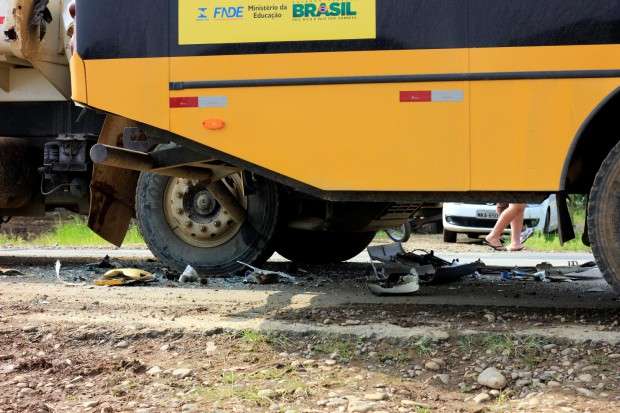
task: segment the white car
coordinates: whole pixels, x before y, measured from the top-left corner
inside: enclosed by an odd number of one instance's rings
[[[498,215],[496,211],[496,204],[476,204],[454,203],[443,203],[443,212],[444,242],[455,243],[459,233],[467,234],[472,238],[476,238],[481,235],[490,233],[498,219]],[[558,227],[558,221],[555,195],[551,195],[542,204],[528,204],[525,211],[524,226],[547,234],[556,231]],[[510,234],[510,226],[505,232]]]

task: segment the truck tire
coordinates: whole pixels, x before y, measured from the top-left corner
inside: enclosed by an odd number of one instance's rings
[[[609,284],[620,294],[620,169],[620,142],[612,150],[604,161],[595,178],[590,195],[588,209],[588,230],[593,252],[600,270]]]
[[[457,241],[457,235],[459,235],[455,232],[444,229],[443,232],[443,239],[445,243],[456,243]]]
[[[375,232],[330,232],[295,230],[294,229],[284,229],[279,232],[276,250],[280,255],[293,262],[304,264],[324,264],[339,263],[350,259],[356,256],[364,250],[374,238],[376,234]]]
[[[247,195],[243,189],[244,181],[240,174],[225,178],[227,185],[245,207],[247,212],[247,219],[240,225],[229,217],[227,212],[211,197],[205,185],[199,182],[174,178],[148,173],[142,173],[137,185],[136,196],[136,215],[140,231],[151,251],[165,265],[181,273],[189,264],[202,275],[229,275],[244,269],[240,262],[258,266],[274,253],[274,236],[279,214],[279,191],[277,185],[260,177],[252,177],[252,191]]]

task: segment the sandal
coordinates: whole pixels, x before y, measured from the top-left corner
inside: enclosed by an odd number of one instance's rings
[[[522,246],[519,248],[507,248],[506,251],[511,252],[520,252],[524,250],[525,248],[526,247]]]
[[[506,249],[500,242],[500,245],[494,245],[490,243],[486,240],[483,240],[483,245],[487,246],[491,248],[496,251],[506,251]]]

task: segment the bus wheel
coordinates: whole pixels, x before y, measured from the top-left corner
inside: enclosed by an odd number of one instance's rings
[[[283,229],[278,236],[276,251],[281,255],[287,259],[294,262],[306,264],[326,264],[343,262],[355,257],[365,249],[375,237],[376,232],[331,232],[309,231],[290,229]]]
[[[201,274],[222,275],[234,273],[244,268],[238,261],[250,264],[259,264],[269,258],[273,253],[273,240],[279,212],[279,193],[276,184],[258,177],[253,179],[251,193],[246,193],[241,173],[224,178],[224,183],[247,211],[247,217],[243,223],[236,222],[229,214],[211,195],[205,182],[169,177],[148,173],[142,173],[138,182],[136,194],[136,215],[141,233],[152,252],[162,263],[179,272],[189,264]]]
[[[597,174],[590,194],[588,210],[588,219],[589,237],[592,243],[592,249],[600,269],[607,282],[620,294],[620,176],[620,142],[608,155]]]

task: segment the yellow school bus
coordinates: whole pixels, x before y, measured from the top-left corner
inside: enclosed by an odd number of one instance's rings
[[[71,62],[73,99],[80,104],[109,114],[98,144],[90,153],[97,166],[92,187],[91,225],[111,241],[119,243],[134,209],[147,244],[161,260],[178,269],[189,263],[205,273],[225,273],[239,269],[239,262],[256,263],[276,251],[293,260],[318,263],[345,260],[365,248],[377,230],[403,222],[425,201],[537,201],[557,192],[564,240],[574,235],[565,204],[566,194],[589,194],[586,242],[590,242],[605,278],[620,291],[620,139],[616,118],[620,105],[620,9],[616,0],[366,0],[332,1],[302,0],[115,0],[97,1],[77,0],[74,53]]]

